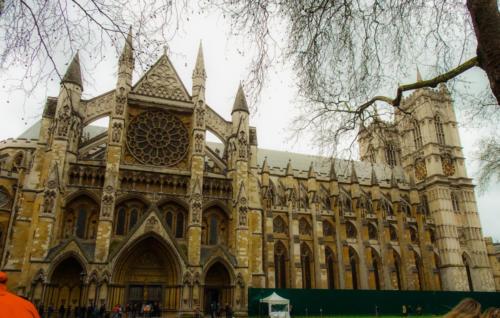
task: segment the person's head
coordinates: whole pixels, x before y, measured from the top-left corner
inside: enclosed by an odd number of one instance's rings
[[[465,298],[458,304],[449,312],[443,318],[479,318],[481,315],[481,306],[478,302],[471,298]]]
[[[487,309],[486,309],[481,316],[481,318],[500,318],[500,308],[491,307]]]
[[[0,285],[5,285],[7,282],[8,281],[8,277],[6,273],[2,271],[0,271]]]

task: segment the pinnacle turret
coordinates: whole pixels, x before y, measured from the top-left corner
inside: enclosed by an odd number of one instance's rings
[[[351,164],[351,183],[358,183],[358,179],[355,168],[354,161],[352,161]]]
[[[308,178],[316,178],[316,172],[314,171],[313,162],[311,162],[308,172]]]
[[[204,92],[206,78],[206,74],[204,62],[202,43],[200,41],[195,67],[192,74],[192,95],[197,96],[199,95],[203,97],[202,95]]]
[[[232,114],[237,111],[241,111],[244,112],[249,113],[248,105],[246,99],[241,83],[240,83],[236,96],[235,100],[231,114]]]
[[[129,31],[127,36],[126,41],[121,54],[120,59],[121,62],[133,60],[133,51],[132,32],[132,28],[130,25]]]
[[[373,163],[372,162],[371,171],[371,185],[378,185],[378,180],[374,167]]]
[[[72,61],[67,69],[65,74],[61,82],[62,83],[72,83],[77,85],[81,88],[83,88],[82,81],[81,71],[79,59],[79,55],[77,52]]]
[[[289,159],[286,169],[286,176],[293,176],[293,172],[291,163],[291,159]]]
[[[335,159],[332,159],[330,170],[330,172],[329,176],[331,181],[337,181],[337,177],[335,167]]]
[[[417,82],[421,82],[422,81],[422,77],[418,67],[417,65],[417,71],[416,69],[417,74],[416,76]]]
[[[267,161],[267,157],[265,157],[262,167],[262,173],[268,173],[269,175],[270,169]]]

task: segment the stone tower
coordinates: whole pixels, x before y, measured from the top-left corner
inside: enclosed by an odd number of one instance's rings
[[[436,246],[439,251],[440,259],[439,268],[443,290],[491,290],[494,286],[494,281],[491,273],[486,246],[482,235],[472,180],[467,175],[458,129],[458,125],[450,94],[444,83],[436,90],[425,88],[416,91],[404,99],[400,110],[396,110],[394,122],[388,123],[378,120],[362,130],[359,139],[361,159],[374,162],[402,166],[407,177],[411,178],[419,195],[418,202],[426,212],[429,221],[434,222],[436,229]],[[422,80],[419,72],[416,80]]]

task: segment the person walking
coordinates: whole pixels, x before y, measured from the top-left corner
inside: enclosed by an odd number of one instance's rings
[[[54,311],[54,308],[53,304],[50,304],[47,311],[47,316],[48,318],[52,318],[52,315]]]
[[[65,316],[65,309],[64,304],[61,304],[58,311],[59,313],[59,318],[64,318]]]
[[[226,303],[225,310],[225,314],[226,318],[231,318],[233,317],[233,313],[232,309],[230,305]]]
[[[20,297],[9,292],[6,285],[8,278],[7,274],[4,272],[0,272],[0,318],[8,318],[12,317],[21,318],[40,318],[36,308],[32,303]]]

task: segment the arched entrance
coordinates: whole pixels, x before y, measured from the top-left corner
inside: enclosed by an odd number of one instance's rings
[[[114,295],[112,303],[117,303],[135,305],[139,306],[145,303],[157,304],[166,311],[174,311],[179,309],[180,299],[179,270],[179,264],[174,253],[157,238],[152,235],[141,240],[125,251],[115,267],[115,280],[116,284],[110,294]]]
[[[82,305],[86,305],[84,289],[84,281],[86,274],[85,270],[79,261],[74,257],[71,256],[58,263],[52,272],[46,293],[46,299],[45,304],[50,305],[50,304],[57,308],[58,308],[62,305],[66,308]]]
[[[217,262],[210,266],[205,276],[204,299],[204,309],[205,313],[208,313],[227,304],[232,305],[232,291],[230,275],[226,267],[221,262]]]

